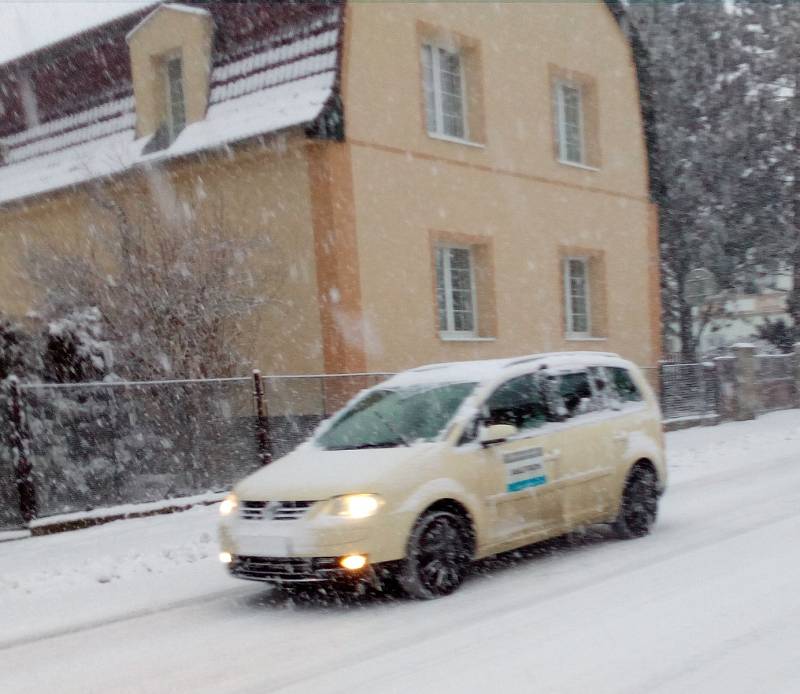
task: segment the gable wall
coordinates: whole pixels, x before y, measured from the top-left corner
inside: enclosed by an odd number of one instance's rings
[[[595,349],[617,351],[643,365],[653,365],[658,359],[658,265],[654,209],[649,202],[645,152],[634,67],[626,40],[604,3],[536,3],[353,3],[349,4],[343,83],[347,139],[351,149],[367,362],[371,370],[395,370],[426,362],[491,357],[558,349]],[[431,32],[444,43],[465,46],[479,56],[478,82],[466,83],[482,92],[482,126],[476,146],[433,139],[426,132],[419,42]],[[489,256],[494,302],[478,319],[482,339],[462,342],[445,341],[438,335],[432,250],[438,239],[462,239]],[[597,170],[581,169],[555,161],[550,76],[565,71],[594,83],[599,158]],[[575,252],[597,258],[604,284],[594,307],[604,324],[594,340],[566,340],[561,258]]]

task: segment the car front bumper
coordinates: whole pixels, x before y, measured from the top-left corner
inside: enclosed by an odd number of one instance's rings
[[[252,560],[268,560],[280,568],[291,565],[303,569],[292,573],[304,573],[309,561],[316,563],[313,568],[328,571],[332,568],[325,562],[334,561],[338,570],[347,571],[338,567],[340,557],[353,554],[364,554],[372,564],[402,559],[405,555],[405,547],[413,516],[409,514],[384,515],[360,520],[351,520],[314,517],[292,520],[268,520],[262,521],[244,520],[238,517],[223,518],[219,527],[220,552],[231,554],[232,558],[248,557]],[[231,572],[242,569],[231,565]]]

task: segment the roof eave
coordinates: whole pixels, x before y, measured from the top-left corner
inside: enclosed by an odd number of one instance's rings
[[[77,183],[28,194],[0,203],[0,213],[19,207],[23,207],[36,201],[77,191],[100,182],[112,182],[136,171],[172,163],[178,163],[191,159],[195,159],[212,154],[223,152],[228,148],[242,148],[268,138],[273,138],[288,134],[295,130],[305,140],[312,139],[307,130],[315,121],[295,124],[267,132],[258,134],[197,150],[169,156],[169,150],[163,150],[165,156],[153,156],[113,173],[91,176]]]

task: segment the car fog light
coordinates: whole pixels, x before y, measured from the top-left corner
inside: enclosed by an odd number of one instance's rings
[[[367,562],[367,558],[363,555],[354,554],[343,557],[339,560],[340,566],[348,570],[355,571],[363,568]]]
[[[232,555],[228,552],[221,552],[219,555],[219,560],[224,564],[230,564],[232,561]]]

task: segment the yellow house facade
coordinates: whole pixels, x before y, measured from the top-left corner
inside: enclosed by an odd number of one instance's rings
[[[251,361],[270,373],[344,373],[398,371],[421,363],[496,357],[557,350],[615,351],[643,366],[656,365],[660,351],[657,214],[649,196],[648,164],[635,67],[628,39],[603,1],[574,3],[326,3],[289,6],[218,3],[157,5],[0,67],[0,312],[22,318],[36,307],[38,288],[25,281],[26,248],[39,244],[73,253],[107,212],[95,205],[98,190],[110,190],[130,204],[162,195],[141,182],[156,180],[177,201],[211,197],[224,203],[231,238],[252,239],[268,234],[280,295],[248,316],[242,348]],[[88,61],[79,75],[65,67]]]

